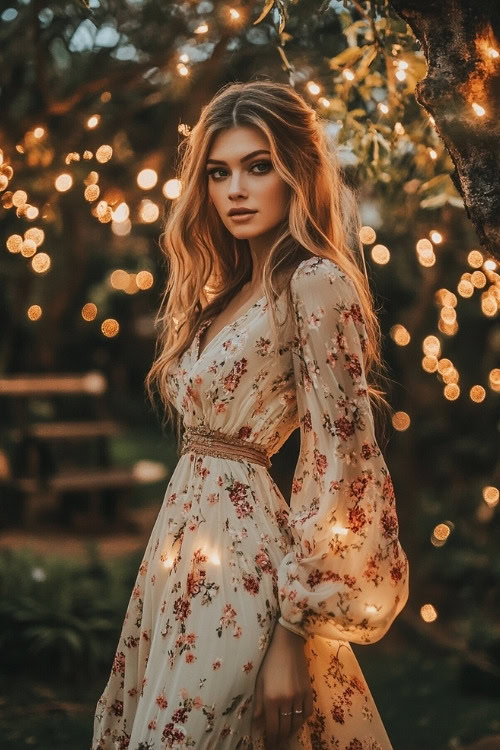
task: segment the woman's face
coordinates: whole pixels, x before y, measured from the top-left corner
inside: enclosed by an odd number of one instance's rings
[[[215,137],[207,160],[208,188],[209,196],[226,228],[238,239],[250,239],[260,237],[276,227],[283,219],[287,210],[290,188],[279,176],[272,166],[268,139],[259,128],[250,126],[240,127],[239,126],[221,132]],[[229,215],[230,210],[235,208],[245,208],[255,212],[238,219]]]

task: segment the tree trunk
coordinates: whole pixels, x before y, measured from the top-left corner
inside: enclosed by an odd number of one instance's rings
[[[406,22],[422,45],[428,68],[426,76],[416,84],[415,98],[434,119],[437,130],[442,138],[455,166],[451,176],[456,187],[463,197],[466,211],[475,228],[482,246],[494,256],[500,259],[500,55],[494,56],[500,52],[500,3],[496,0],[394,0],[390,0],[390,5]],[[477,114],[472,104],[485,108],[485,115]]]

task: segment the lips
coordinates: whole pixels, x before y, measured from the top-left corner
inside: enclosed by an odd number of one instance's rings
[[[256,211],[252,210],[231,210],[228,215],[231,216],[239,216],[251,214],[256,213]]]

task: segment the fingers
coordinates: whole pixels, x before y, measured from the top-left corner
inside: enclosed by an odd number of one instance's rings
[[[257,678],[255,687],[254,700],[254,706],[252,720],[255,724],[259,724],[262,720],[263,716],[263,706],[262,689],[262,685],[261,681]]]
[[[287,740],[296,733],[306,718],[306,711],[304,706],[304,702],[299,703],[297,699],[292,707],[269,702],[265,707],[265,722],[266,750],[287,750]],[[298,711],[301,713],[294,713]]]

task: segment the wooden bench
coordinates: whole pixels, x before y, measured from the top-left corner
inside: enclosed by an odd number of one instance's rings
[[[13,447],[11,460],[7,459],[0,480],[0,487],[11,491],[22,500],[21,521],[24,526],[32,527],[41,521],[44,514],[60,510],[61,497],[68,493],[80,493],[88,498],[88,507],[79,523],[92,530],[104,527],[103,503],[110,493],[120,491],[122,497],[114,499],[113,525],[136,531],[138,525],[125,516],[123,493],[128,493],[135,484],[149,481],[132,468],[113,467],[110,456],[109,438],[123,432],[123,425],[109,416],[106,398],[107,380],[101,372],[89,372],[81,375],[68,374],[40,375],[22,374],[0,378],[0,413],[5,415],[7,403],[9,414],[9,425],[4,430]],[[61,403],[75,412],[78,399],[81,412],[76,419],[59,418]],[[42,420],[36,415],[36,411],[45,413]],[[81,457],[86,457],[87,465],[82,465]]]

